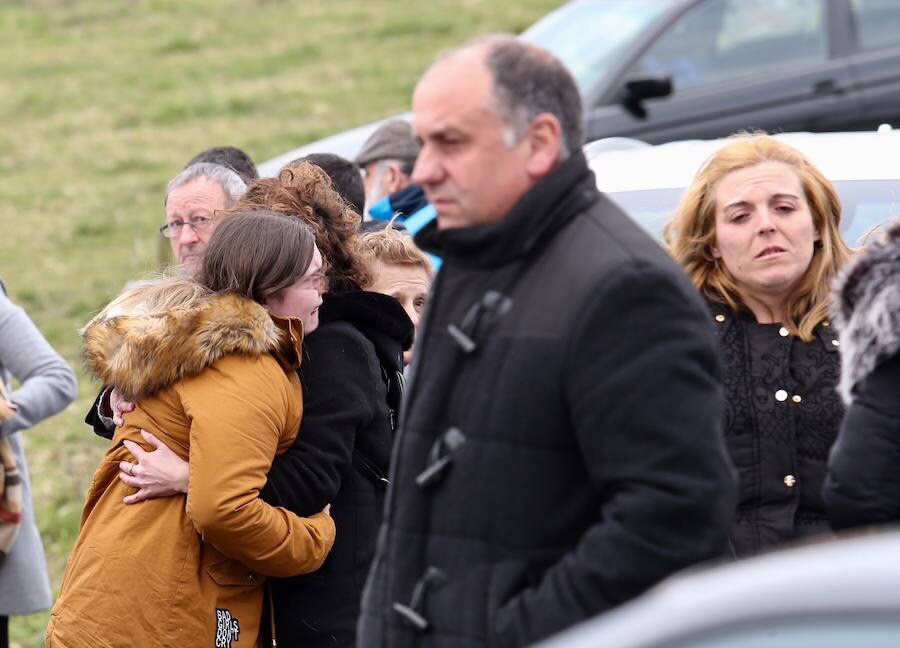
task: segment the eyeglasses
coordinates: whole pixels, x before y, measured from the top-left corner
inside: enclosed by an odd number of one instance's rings
[[[211,225],[215,219],[209,216],[196,216],[187,221],[179,220],[174,220],[161,226],[159,230],[162,235],[167,238],[176,238],[180,236],[185,225],[189,226],[195,233],[200,233],[206,231]]]
[[[313,274],[302,277],[301,280],[302,288],[307,289],[316,289],[323,293],[328,291],[329,285],[329,280],[325,270],[323,269]]]

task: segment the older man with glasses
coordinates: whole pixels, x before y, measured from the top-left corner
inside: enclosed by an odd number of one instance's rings
[[[206,245],[215,228],[216,213],[233,205],[246,190],[246,184],[236,172],[222,165],[207,163],[197,163],[187,167],[168,183],[165,198],[166,221],[159,231],[169,239],[174,254],[186,274],[191,274],[199,268]]]
[[[233,205],[246,191],[247,186],[243,179],[231,168],[218,164],[202,162],[188,165],[168,183],[164,200],[166,221],[160,228],[160,233],[169,240],[175,257],[181,265],[183,274],[191,275],[200,268],[205,248],[217,225],[217,213]],[[85,422],[93,427],[96,433],[104,437],[120,422],[121,412],[133,410],[133,405],[112,403],[111,399],[119,400],[105,387],[98,396],[88,413]]]

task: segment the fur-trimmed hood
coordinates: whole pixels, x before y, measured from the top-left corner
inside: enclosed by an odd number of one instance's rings
[[[891,224],[885,236],[870,245],[848,265],[835,282],[832,311],[832,320],[840,333],[842,365],[839,392],[846,403],[852,402],[852,389],[872,371],[879,362],[896,353],[900,347],[900,219]]]
[[[224,356],[235,353],[253,355],[284,351],[296,356],[288,362],[297,363],[302,326],[295,319],[276,322],[260,304],[234,294],[214,294],[203,298],[197,306],[169,310],[163,316],[122,312],[91,322],[82,333],[85,359],[89,371],[106,385],[116,388],[126,399],[135,401],[155,393],[184,378],[195,376]]]

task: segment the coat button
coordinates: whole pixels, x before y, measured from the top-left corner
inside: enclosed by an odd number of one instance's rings
[[[794,486],[796,482],[796,478],[792,475],[789,474],[784,477],[783,481],[785,485],[785,486],[790,487],[789,488]]]
[[[717,314],[716,316],[715,314],[715,320],[720,323],[724,322],[726,319],[725,315],[721,314]]]
[[[802,401],[802,397],[800,395],[796,394],[792,396],[791,399],[794,403],[799,403]]]
[[[779,330],[779,335],[783,337],[787,337],[789,334],[789,332],[787,328],[782,326]]]
[[[836,347],[838,347],[840,346],[840,342],[836,339],[832,339],[831,342],[832,345]]]
[[[783,389],[779,389],[779,390],[775,392],[774,396],[777,401],[781,402],[785,401],[788,397],[787,391]]]

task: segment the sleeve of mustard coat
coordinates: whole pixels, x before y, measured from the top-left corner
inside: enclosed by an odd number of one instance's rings
[[[271,357],[254,358],[230,356],[220,360],[197,377],[183,382],[179,389],[186,413],[192,419],[189,462],[190,478],[187,499],[187,513],[202,536],[224,554],[265,575],[285,577],[314,571],[320,567],[333,544],[335,529],[331,516],[320,513],[308,518],[301,518],[282,508],[272,507],[258,498],[285,427],[285,416],[291,403],[298,395],[278,374],[281,370]]]
[[[596,494],[596,517],[567,554],[545,572],[538,584],[519,593],[497,611],[494,628],[497,647],[528,645],[634,597],[672,573],[697,562],[722,555],[735,505],[735,479],[723,440],[724,409],[715,342],[706,308],[692,289],[673,272],[650,266],[626,266],[605,282],[585,309],[568,347],[565,389],[570,419],[584,466]]]

